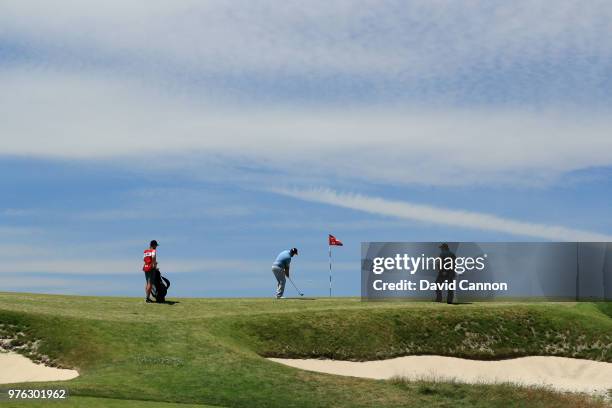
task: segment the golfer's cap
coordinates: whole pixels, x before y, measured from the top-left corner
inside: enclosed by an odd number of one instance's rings
[[[290,251],[291,254],[298,255],[298,249],[296,248],[292,248]]]
[[[158,242],[156,240],[152,240],[150,243],[150,247],[154,247],[155,245],[155,247],[159,246]]]
[[[447,243],[443,243],[438,247],[441,249],[449,249],[449,247]]]

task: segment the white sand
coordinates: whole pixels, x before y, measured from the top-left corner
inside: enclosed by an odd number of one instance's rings
[[[78,376],[78,372],[75,370],[54,368],[35,363],[23,356],[13,352],[0,352],[0,384],[4,384],[24,382],[36,382],[69,380]]]
[[[470,360],[443,356],[409,356],[386,360],[362,362],[310,359],[269,359],[279,363],[306,370],[339,375],[377,379],[389,379],[393,377],[401,377],[411,380],[427,380],[446,381],[451,380],[467,383],[490,383],[509,382],[526,386],[546,386],[561,391],[582,392],[594,394],[605,394],[608,389],[612,389],[612,363],[600,362],[560,357],[546,357],[542,356],[493,361]]]

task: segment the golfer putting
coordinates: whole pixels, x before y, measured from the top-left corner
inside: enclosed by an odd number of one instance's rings
[[[298,248],[293,248],[291,249],[282,251],[277,257],[273,263],[272,267],[272,271],[277,281],[277,287],[276,298],[279,299],[284,298],[284,292],[286,283],[286,279],[290,277],[290,265],[292,257],[298,255]],[[301,292],[297,291],[301,294]]]

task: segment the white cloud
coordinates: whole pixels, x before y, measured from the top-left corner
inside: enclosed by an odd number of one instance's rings
[[[26,277],[5,277],[2,278],[3,286],[3,290],[25,290],[30,291],[40,289],[47,289],[51,290],[58,289],[66,289],[76,284],[78,288],[85,287],[88,285],[90,286],[95,282],[84,282],[76,280],[57,278]]]
[[[322,203],[380,215],[389,216],[421,222],[445,225],[455,227],[493,231],[520,236],[542,238],[554,241],[594,241],[608,242],[612,240],[612,236],[593,232],[574,229],[561,226],[526,222],[504,218],[489,214],[482,213],[448,209],[402,201],[396,201],[356,194],[343,194],[329,189],[311,190],[280,190],[273,190],[278,193],[303,200]]]
[[[202,207],[188,207],[182,208],[180,202],[174,207],[167,206],[169,209],[160,209],[158,205],[155,209],[146,208],[86,211],[70,214],[69,216],[78,220],[91,221],[109,221],[130,220],[149,220],[154,219],[175,220],[188,219],[192,220],[206,218],[208,219],[225,217],[230,218],[243,217],[249,214],[252,210],[244,206],[232,205],[221,207],[207,206],[205,201],[201,203]]]
[[[137,260],[99,260],[92,261],[92,259],[56,259],[52,258],[40,259],[33,259],[8,259],[0,264],[0,274],[35,273],[67,274],[90,275],[100,274],[115,275],[124,275],[134,271],[133,273],[138,273],[140,266]]]
[[[465,2],[435,1],[388,2],[375,0],[351,1],[347,0],[298,2],[250,1],[147,0],[127,2],[112,0],[97,4],[69,1],[6,0],[0,3],[0,31],[6,38],[21,39],[29,43],[45,45],[59,53],[90,51],[95,54],[132,58],[147,57],[164,64],[179,65],[206,72],[235,73],[254,71],[270,73],[291,72],[393,73],[402,77],[444,75],[458,70],[477,59],[484,64],[501,67],[512,61],[542,60],[568,49],[574,50],[574,55],[602,55],[612,51],[612,43],[602,40],[611,36],[612,4],[603,0],[585,2],[574,0],[535,3],[531,1],[500,2],[476,1]]]
[[[2,290],[6,292],[14,291],[16,292],[37,293],[71,295],[95,295],[99,296],[118,295],[132,295],[142,293],[138,290],[140,286],[126,284],[126,282],[118,282],[112,279],[93,279],[90,277],[83,277],[75,276],[70,279],[47,276],[43,277],[39,276],[2,276]],[[21,297],[25,293],[20,293]]]
[[[567,172],[590,167],[612,165],[612,118],[593,114],[529,113],[512,110],[481,111],[388,109],[348,110],[266,109],[220,110],[210,105],[169,98],[127,82],[95,79],[86,76],[53,74],[27,71],[4,71],[0,77],[0,105],[4,107],[0,113],[1,155],[9,155],[77,159],[120,160],[128,165],[162,169],[169,164],[197,175],[206,174],[206,167],[220,163],[226,171],[214,173],[215,177],[234,178],[236,169],[250,163],[265,169],[307,177],[325,177],[396,183],[417,183],[453,185],[496,182],[515,183],[541,183]]]
[[[0,237],[7,239],[11,239],[17,237],[21,238],[24,237],[30,237],[35,235],[39,235],[43,233],[42,229],[34,227],[10,226],[0,226]]]
[[[142,265],[138,259],[95,259],[93,262],[91,258],[56,258],[50,257],[41,260],[16,257],[12,259],[5,259],[0,265],[0,274],[33,273],[86,275],[119,275],[142,274],[141,269]],[[161,272],[176,273],[203,273],[225,275],[227,271],[238,272],[250,272],[258,269],[262,269],[262,265],[266,265],[266,270],[269,262],[259,262],[253,261],[208,259],[188,260],[165,258],[160,264]]]
[[[95,5],[71,1],[48,2],[12,0],[0,2],[0,35],[24,48],[25,59],[9,60],[5,68],[0,68],[0,154],[68,159],[122,160],[132,165],[175,169],[216,178],[241,178],[236,168],[245,164],[305,179],[349,179],[400,184],[415,183],[446,185],[505,183],[546,183],[565,173],[591,167],[612,165],[612,120],[609,116],[548,106],[546,113],[508,109],[403,108],[377,105],[376,95],[391,95],[400,88],[418,95],[421,82],[433,79],[441,95],[446,95],[448,83],[459,84],[485,70],[501,71],[521,67],[521,78],[539,80],[529,74],[529,64],[550,63],[553,75],[558,70],[556,57],[565,53],[578,59],[595,55],[579,74],[580,81],[605,79],[612,50],[612,42],[600,40],[612,36],[612,2],[559,1],[554,4],[526,2],[415,2],[341,1],[284,2],[282,8],[274,1],[109,1]],[[285,109],[265,104],[266,97],[278,90],[272,85],[257,85],[259,76],[295,78],[296,94],[312,92],[303,86],[316,77],[344,78],[358,90],[362,79],[390,78],[390,88],[372,90],[362,110],[337,107],[310,109],[290,103]],[[183,80],[198,91],[188,97],[181,95],[172,84]],[[538,79],[561,93],[570,84],[549,78]],[[251,101],[239,99],[242,91],[263,86]],[[525,86],[520,80],[515,87],[520,93]],[[252,182],[252,173],[242,178]]]
[[[35,215],[35,212],[31,210],[20,209],[16,208],[6,208],[4,209],[0,209],[0,217],[8,217],[6,218],[21,217]]]
[[[8,244],[0,243],[0,259],[2,259],[2,262],[7,262],[7,260],[18,259],[18,258],[25,259],[23,258],[47,257],[51,255],[54,251],[49,247],[45,247],[35,246],[24,244],[18,244],[12,243]]]

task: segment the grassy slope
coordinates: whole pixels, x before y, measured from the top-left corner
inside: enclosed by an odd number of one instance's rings
[[[145,402],[157,401],[239,407],[335,406],[339,407],[422,406],[482,407],[489,406],[604,406],[581,397],[505,386],[389,382],[340,377],[301,371],[266,361],[259,354],[281,356],[329,356],[351,359],[381,358],[412,353],[431,353],[486,358],[533,354],[573,355],[607,361],[612,361],[612,324],[610,304],[510,304],[494,303],[453,306],[425,303],[363,303],[356,299],[333,299],[276,301],[265,299],[182,299],[175,305],[146,305],[135,299],[0,294],[0,323],[5,324],[5,331],[24,331],[24,340],[45,339],[39,351],[56,359],[61,365],[79,368],[81,377],[58,385],[70,387],[71,401],[57,406],[81,406],[81,397],[113,398],[88,400],[87,406],[114,404],[149,407],[165,406]],[[14,406],[39,406],[32,403],[19,403]]]
[[[317,358],[322,357],[345,360],[364,360],[383,359],[412,354],[435,354],[478,359],[496,359],[532,355],[554,355],[612,362],[612,320],[593,305],[581,304],[576,307],[546,304],[512,305],[482,305],[436,308],[427,305],[424,311],[416,309],[328,311],[322,312],[302,312],[271,316],[250,316],[235,320],[236,331],[248,334],[247,341],[259,354],[272,357]]]

